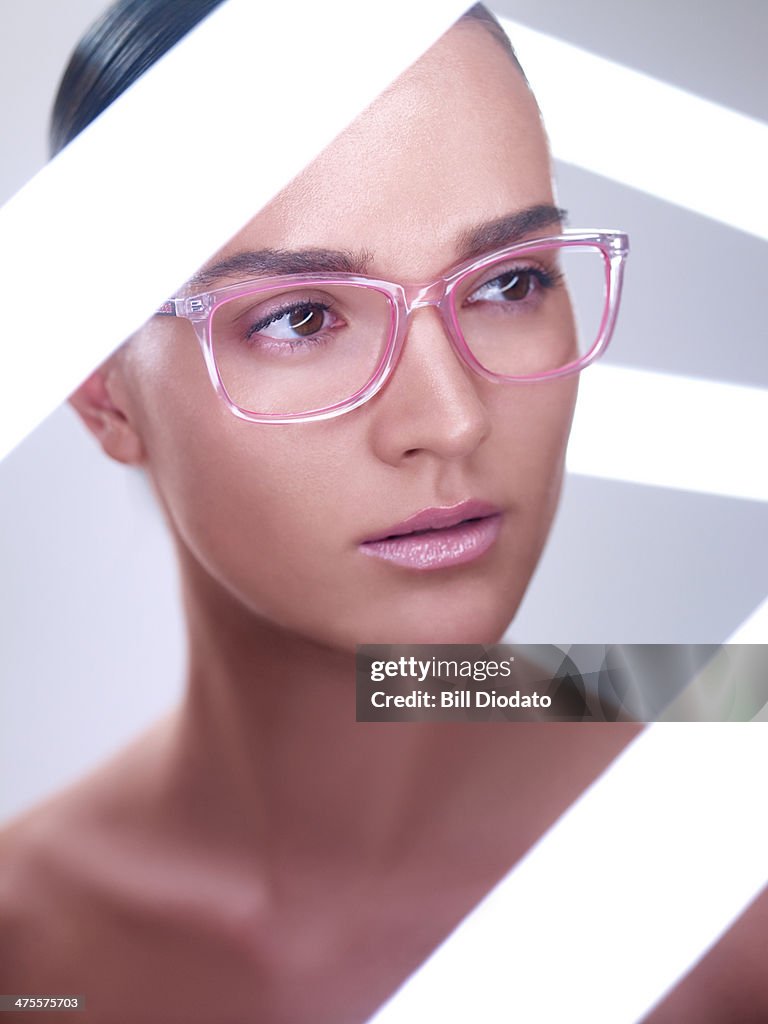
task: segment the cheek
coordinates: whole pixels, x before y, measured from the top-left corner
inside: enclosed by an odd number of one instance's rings
[[[235,418],[216,395],[205,373],[187,372],[182,366],[170,381],[160,374],[144,393],[142,402],[151,476],[170,527],[180,543],[183,557],[191,556],[212,578],[253,612],[298,629],[308,629],[305,619],[327,587],[334,568],[327,552],[337,550],[355,530],[343,503],[344,485],[364,474],[362,439],[356,437],[353,424],[326,423],[274,425],[252,424]]]
[[[494,446],[500,469],[510,482],[517,504],[532,511],[555,500],[558,495],[564,460],[578,389],[578,378],[570,377],[552,380],[502,386],[493,398],[493,420],[496,442]]]
[[[565,378],[559,380],[510,386],[508,399],[495,410],[496,443],[495,450],[496,472],[504,477],[506,491],[510,498],[510,513],[506,525],[507,537],[505,578],[512,616],[527,588],[547,540],[560,497],[568,438],[577,394],[577,378]]]

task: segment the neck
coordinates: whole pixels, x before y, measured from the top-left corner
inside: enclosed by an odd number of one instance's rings
[[[535,724],[507,726],[474,726],[463,723],[360,723],[355,720],[355,656],[288,632],[257,616],[187,561],[183,571],[189,642],[188,692],[173,734],[169,799],[174,819],[228,851],[236,849],[277,871],[308,864],[332,864],[334,871],[375,872],[414,857],[428,857],[441,836],[454,844],[457,822],[466,831],[488,828],[489,808],[497,806],[515,833],[520,854],[636,732],[635,727]]]
[[[181,792],[196,794],[191,811],[204,805],[219,819],[214,827],[234,841],[265,847],[283,862],[293,854],[323,856],[323,847],[338,862],[341,850],[357,861],[392,856],[401,837],[419,830],[419,810],[440,784],[436,771],[447,750],[445,725],[439,722],[401,725],[355,722],[355,654],[336,650],[286,631],[253,614],[235,598],[200,577],[200,567],[184,566],[185,602],[188,626],[188,688],[175,737],[174,772],[175,801]]]

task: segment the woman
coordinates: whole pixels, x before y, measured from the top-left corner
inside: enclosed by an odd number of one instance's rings
[[[518,66],[484,10],[474,8],[217,254],[201,273],[78,389],[71,402],[110,458],[145,469],[162,507],[177,550],[188,629],[187,695],[182,707],[89,778],[15,822],[3,833],[1,991],[82,993],[91,1021],[364,1021],[632,738],[637,727],[531,723],[501,728],[426,722],[395,726],[353,721],[353,653],[357,643],[495,643],[513,618],[544,545],[557,503],[578,375],[556,373],[580,356],[556,261],[560,246],[529,247],[499,259],[512,244],[561,236],[561,216],[553,200],[549,152],[536,105]],[[102,62],[100,78],[71,72],[57,102],[53,139],[60,146],[190,25],[174,25],[184,7],[193,21],[215,4],[118,3],[84,47],[88,69]],[[545,364],[538,349],[520,349],[514,360],[494,345],[501,317],[523,320],[547,302],[558,310]],[[214,293],[216,309],[203,315],[188,300]],[[444,277],[454,290],[454,305],[435,307]],[[390,334],[398,301],[402,329]]]

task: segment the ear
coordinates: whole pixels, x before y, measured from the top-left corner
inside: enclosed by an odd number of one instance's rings
[[[127,411],[127,403],[119,398],[123,390],[120,386],[120,372],[114,356],[91,374],[69,398],[70,404],[110,457],[125,464],[137,465],[144,462],[145,452],[141,437]]]

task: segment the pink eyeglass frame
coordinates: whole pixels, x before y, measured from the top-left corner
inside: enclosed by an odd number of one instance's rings
[[[192,295],[168,299],[154,315],[182,317],[190,321],[200,344],[210,379],[217,393],[234,415],[249,422],[262,423],[310,422],[332,418],[354,410],[375,396],[391,377],[402,353],[412,314],[417,309],[433,306],[437,309],[451,344],[462,362],[480,376],[495,383],[516,383],[546,380],[576,374],[603,354],[610,340],[617,320],[622,287],[624,262],[629,252],[628,234],[608,229],[573,230],[551,236],[526,240],[457,265],[446,274],[427,284],[404,284],[344,273],[297,274],[255,278]],[[233,299],[279,287],[291,287],[311,283],[319,287],[342,284],[374,289],[388,298],[391,314],[390,333],[382,356],[372,376],[364,386],[347,399],[327,407],[294,414],[275,414],[257,413],[241,408],[232,401],[221,379],[214,354],[211,326],[213,315],[220,305]],[[602,253],[605,271],[605,302],[597,338],[590,350],[578,359],[556,370],[528,376],[509,376],[490,372],[475,357],[466,342],[459,327],[454,298],[455,291],[465,277],[493,264],[526,252],[564,246],[592,246]]]

